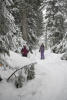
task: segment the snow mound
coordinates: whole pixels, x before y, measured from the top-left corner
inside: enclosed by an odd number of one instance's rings
[[[12,51],[8,51],[10,52],[10,56],[4,55],[6,56],[3,55],[1,56],[2,58],[10,67],[15,68],[20,68],[24,66],[28,65],[35,62],[35,60],[33,60],[33,59],[29,57],[30,58],[26,57],[23,57],[19,54]]]

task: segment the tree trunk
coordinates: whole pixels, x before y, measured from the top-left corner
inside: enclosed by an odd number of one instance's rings
[[[47,28],[46,26],[45,38],[45,48],[47,51]]]
[[[23,9],[23,13],[22,24],[22,29],[23,39],[27,41],[28,40],[27,27],[27,19],[26,12],[26,8]]]

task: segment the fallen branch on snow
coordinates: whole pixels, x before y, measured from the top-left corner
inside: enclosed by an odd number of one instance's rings
[[[28,65],[26,65],[22,67],[17,69],[7,78],[7,82],[8,82],[10,78],[14,75],[15,75],[16,72],[24,68],[28,68],[28,66],[36,64],[36,62],[34,63],[32,63]]]

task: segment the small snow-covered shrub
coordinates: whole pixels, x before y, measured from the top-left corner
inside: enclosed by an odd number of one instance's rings
[[[28,70],[27,80],[30,80],[34,78],[35,76],[34,68],[34,64],[32,64],[30,68]]]
[[[67,53],[65,53],[61,58],[61,60],[67,60]]]
[[[21,75],[20,75],[16,78],[15,83],[16,88],[21,88],[23,85],[24,77]]]
[[[12,83],[13,81],[16,87],[17,88],[21,88],[28,80],[32,80],[35,76],[34,68],[34,64],[30,65],[32,64],[28,65],[27,65],[18,69],[14,70],[12,74],[8,77],[7,81],[7,83],[10,79]]]
[[[28,80],[32,80],[35,76],[34,68],[34,64],[31,65],[27,68],[25,68],[22,70],[21,71],[17,77],[15,79],[15,84],[16,88],[21,88],[26,81]]]

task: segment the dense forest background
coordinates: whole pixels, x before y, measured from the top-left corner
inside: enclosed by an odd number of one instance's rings
[[[67,100],[67,0],[0,0],[0,100]],[[45,52],[41,52],[41,46],[42,42],[44,45],[42,51],[44,51]],[[25,46],[23,45],[26,45],[27,51],[24,47],[24,50],[21,48]],[[22,89],[17,89],[20,88]]]
[[[26,43],[27,43],[28,46],[31,46],[31,48],[36,48],[37,44],[38,45],[40,37],[43,36],[44,40],[45,48],[48,49],[50,47],[53,52],[58,53],[66,53],[67,49],[67,2],[66,0],[62,1],[64,0],[0,0],[0,48],[4,48],[8,50],[17,51],[15,52],[20,52],[20,48],[21,49],[23,44]],[[42,12],[45,11],[45,13]]]
[[[41,9],[40,11],[39,8],[42,5],[40,4],[44,1],[38,0],[33,0],[35,1],[31,0],[0,0],[0,47],[1,47],[15,51],[19,51],[24,43],[26,42],[28,46],[29,45],[33,47],[34,47],[34,45],[38,43],[38,36],[39,38],[41,34],[42,36],[43,30],[43,17]]]

